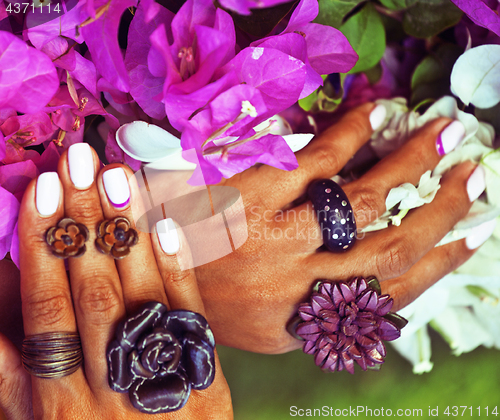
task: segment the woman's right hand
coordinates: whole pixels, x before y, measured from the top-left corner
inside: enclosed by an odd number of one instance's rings
[[[246,242],[231,254],[196,269],[200,289],[210,321],[217,339],[222,344],[254,352],[281,353],[298,348],[303,344],[291,336],[284,327],[297,312],[298,304],[305,301],[311,293],[311,287],[317,279],[346,280],[354,276],[376,276],[381,283],[382,291],[391,295],[395,302],[394,310],[398,310],[413,301],[431,285],[466,261],[479,245],[477,238],[488,234],[487,227],[479,227],[470,235],[476,235],[476,242],[472,237],[435,248],[436,244],[468,213],[472,203],[484,190],[484,176],[471,161],[457,166],[442,179],[441,186],[433,202],[411,211],[399,227],[392,226],[384,230],[367,234],[350,250],[342,254],[316,251],[322,244],[322,237],[314,209],[309,201],[297,206],[290,205],[304,195],[309,184],[316,179],[333,177],[370,138],[375,125],[380,124],[385,110],[372,104],[366,104],[349,112],[336,124],[317,137],[304,149],[297,153],[298,169],[288,172],[264,165],[253,167],[224,181],[220,185],[236,187],[241,193],[245,208],[249,236]],[[442,118],[427,125],[417,132],[410,141],[381,161],[360,178],[343,186],[353,208],[358,228],[363,228],[386,211],[385,200],[390,190],[404,183],[417,184],[423,173],[434,168],[444,153],[453,149],[460,141],[464,133],[461,123]]]

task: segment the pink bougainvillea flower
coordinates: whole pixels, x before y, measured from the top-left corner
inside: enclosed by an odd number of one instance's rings
[[[196,107],[188,110],[187,117],[197,110],[198,103],[206,104],[212,99],[210,90],[200,90],[217,79],[214,75],[217,69],[226,64],[235,55],[235,32],[233,22],[229,14],[221,9],[216,9],[211,0],[188,0],[171,21],[171,36],[174,42],[169,42],[170,33],[167,21],[151,33],[150,39],[152,47],[148,55],[148,69],[153,76],[165,78],[161,100],[165,105],[178,100],[179,96],[196,93],[197,100],[188,102]],[[171,109],[166,109],[167,115],[172,125],[178,129],[182,127],[186,114],[170,113]]]
[[[223,73],[234,72],[240,83],[256,88],[262,97],[267,109],[265,113],[259,115],[259,121],[255,121],[255,125],[291,106],[299,99],[306,79],[306,67],[305,63],[285,53],[273,48],[249,47],[243,50],[232,60],[219,71]]]
[[[1,187],[0,188],[0,259],[4,258],[7,252],[9,252],[11,247],[12,239],[14,228],[17,222],[20,203],[19,202],[12,193]]]
[[[174,14],[164,7],[156,3],[158,9],[156,14],[148,22],[147,17],[147,10],[141,0],[137,9],[129,29],[128,36],[128,46],[125,56],[125,65],[129,76],[131,89],[130,93],[133,98],[146,114],[155,119],[162,119],[166,117],[165,105],[154,98],[162,94],[165,76],[162,71],[160,76],[154,76],[150,71],[148,67],[148,59],[151,49],[151,44],[149,38],[156,28],[163,24],[169,29],[174,15]],[[154,62],[155,58],[153,54],[151,55],[152,65],[156,67]],[[158,61],[163,65],[163,59],[160,57]]]
[[[120,91],[127,92],[130,90],[129,78],[118,41],[118,32],[121,16],[127,8],[138,5],[136,0],[115,0],[105,4],[106,11],[90,23],[80,28],[81,33],[90,52],[92,60],[100,74]]]
[[[22,115],[18,116],[16,115],[9,118],[0,126],[0,129],[5,137],[5,141],[12,140],[22,147],[39,144],[51,138],[55,130],[51,120],[47,113],[43,111],[40,111],[35,113]]]
[[[299,98],[306,97],[322,84],[321,75],[335,73],[346,73],[355,65],[358,57],[345,36],[338,30],[329,26],[310,23],[318,15],[319,9],[317,0],[301,0],[293,12],[285,29],[281,34],[272,36],[253,42],[251,46],[256,47],[275,48],[303,62],[306,69],[306,78]]]
[[[45,54],[28,45],[13,34],[0,30],[0,108],[12,108],[19,112],[26,113],[33,113],[38,111],[47,104],[56,91],[59,85],[59,80],[54,64]]]
[[[117,133],[117,142],[126,153],[136,159],[145,162],[151,162],[151,167],[158,169],[194,169],[199,164],[190,182],[214,184],[219,182],[223,176],[228,178],[260,162],[274,166],[284,170],[291,170],[297,168],[297,162],[293,152],[302,149],[312,138],[313,134],[290,134],[289,126],[279,116],[263,122],[260,116],[268,113],[263,97],[258,89],[248,85],[242,84],[233,87],[222,93],[187,123],[180,142],[175,136],[155,126],[139,121],[121,127]],[[195,151],[197,159],[193,162],[191,151]]]
[[[454,4],[464,12],[475,24],[488,29],[500,37],[500,18],[499,14],[500,8],[500,3],[496,0],[451,0]]]
[[[220,0],[219,2],[221,6],[227,9],[235,12],[242,15],[251,15],[251,9],[258,9],[272,7],[284,3],[288,2],[290,0]]]

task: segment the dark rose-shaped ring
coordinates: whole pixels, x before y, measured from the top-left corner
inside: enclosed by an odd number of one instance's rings
[[[213,335],[204,317],[194,312],[182,310],[168,311],[166,306],[158,302],[148,302],[134,315],[128,318],[118,326],[114,341],[109,345],[107,354],[110,386],[116,392],[128,392],[133,406],[142,412],[154,414],[174,411],[183,407],[189,398],[191,389],[201,390],[207,388],[213,381],[215,373],[215,364],[214,351],[215,343]]]
[[[305,353],[314,355],[316,365],[320,366],[323,370],[338,371],[346,370],[354,374],[354,361],[364,370],[368,368],[376,368],[385,361],[386,350],[382,340],[391,341],[400,337],[400,330],[406,325],[407,321],[397,314],[390,312],[393,305],[393,299],[387,294],[381,295],[379,283],[375,277],[365,279],[361,277],[355,277],[348,283],[341,281],[336,282],[322,281],[318,283],[316,292],[311,295],[310,302],[300,304],[298,309],[299,315],[298,324],[292,320],[291,328],[296,328],[295,333],[305,341],[303,348]]]
[[[45,236],[46,242],[51,248],[53,254],[59,258],[78,257],[84,254],[86,250],[85,242],[86,242],[88,238],[89,232],[86,226],[80,223],[76,223],[72,218],[65,218],[60,220],[57,225],[48,229]]]
[[[103,253],[111,255],[114,259],[122,259],[130,253],[130,248],[138,242],[138,233],[132,228],[128,219],[124,217],[116,217],[115,219],[102,221],[97,228],[97,238],[95,242],[98,249]]]

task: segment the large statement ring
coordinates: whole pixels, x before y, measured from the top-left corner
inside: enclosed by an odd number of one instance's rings
[[[79,333],[63,332],[52,332],[25,337],[23,341],[22,346],[22,362],[25,369],[32,375],[41,378],[60,378],[71,374],[77,370],[82,364],[83,356]]]
[[[182,408],[188,400],[191,389],[202,390],[211,385],[215,376],[214,337],[205,318],[200,314],[183,310],[168,311],[164,304],[157,302],[148,302],[134,315],[129,317],[118,326],[114,341],[110,343],[107,353],[110,387],[116,392],[128,392],[132,404],[141,412],[154,414],[171,412]]]
[[[393,305],[393,299],[387,294],[381,295],[379,283],[375,277],[366,278],[356,277],[347,283],[342,281],[332,282],[322,280],[317,285],[317,291],[312,294],[309,302],[300,304],[298,309],[299,319],[291,322],[297,336],[305,340],[303,351],[308,354],[314,355],[316,365],[320,366],[323,370],[338,371],[346,370],[353,374],[355,361],[364,371],[368,368],[379,368],[384,361],[386,350],[382,340],[391,341],[400,337],[400,330],[407,324],[407,320],[396,314],[390,312]]]
[[[329,251],[336,252],[345,252],[353,246],[356,240],[356,225],[352,208],[345,193],[337,183],[330,179],[321,179],[313,182],[308,186],[307,194],[315,209],[322,233],[324,245]]]

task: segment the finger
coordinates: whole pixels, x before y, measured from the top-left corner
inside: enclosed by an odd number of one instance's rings
[[[157,263],[163,280],[164,286],[171,309],[181,309],[193,311],[205,316],[205,309],[199,291],[194,271],[192,261],[190,249],[182,230],[172,219],[165,219],[159,221],[151,235],[151,239]]]
[[[25,335],[30,335],[58,331],[76,332],[76,323],[72,305],[71,294],[63,260],[56,258],[45,241],[45,234],[48,229],[57,224],[64,214],[63,207],[63,195],[59,178],[55,172],[42,174],[28,185],[21,204],[18,229],[19,228],[21,280],[21,294]]]
[[[182,309],[192,311],[200,314],[206,318],[205,310],[198,287],[193,265],[191,252],[182,229],[171,218],[158,221],[151,235],[151,240],[159,269],[163,279],[166,293],[171,310]],[[197,411],[197,407],[203,407],[210,403],[214,408],[214,412],[224,413],[229,419],[232,415],[232,407],[229,389],[223,373],[216,349],[214,349],[215,361],[215,376],[214,381],[207,389],[200,391],[194,391],[196,398],[190,398],[187,405],[192,410]]]
[[[63,260],[55,257],[45,240],[45,234],[48,229],[56,225],[63,217],[63,193],[58,175],[54,172],[47,172],[40,175],[37,179],[30,182],[24,194],[20,209],[18,226],[19,232],[19,250],[21,281],[20,287],[22,303],[24,328],[26,336],[54,332],[76,332],[77,328],[70,289]],[[80,386],[83,390],[86,385],[82,368],[72,374],[62,378],[48,380],[32,377],[33,401],[44,402],[45,407],[58,403],[47,397],[61,391],[61,386],[65,387]],[[40,410],[42,404],[34,404],[34,410]]]
[[[99,162],[96,152],[86,143],[78,143],[71,146],[60,158],[58,170],[64,189],[65,215],[88,227],[89,237],[86,252],[78,258],[69,258],[71,288],[77,321],[82,343],[86,375],[92,389],[107,387],[107,365],[104,356],[112,335],[112,326],[125,315],[121,286],[113,258],[98,251],[95,245],[96,227],[104,218],[101,207],[99,194],[95,180]]]
[[[158,270],[150,239],[150,234],[136,228],[135,221],[139,216],[147,213],[144,209],[136,180],[132,171],[122,165],[108,165],[98,176],[98,186],[104,217],[110,220],[120,216],[127,218],[137,232],[139,238],[137,244],[131,248],[130,254],[124,258],[117,261],[117,266],[123,290],[125,306],[128,312],[133,312],[144,303],[150,301],[167,302],[162,279]]]
[[[394,300],[394,304],[393,311],[397,311],[409,304],[444,276],[452,272],[468,260],[475,252],[491,235],[495,228],[496,222],[494,220],[482,224],[474,228],[468,236],[464,239],[440,246],[432,250],[419,261],[407,272],[403,275],[399,277],[381,282],[382,293],[388,293]]]
[[[24,419],[33,419],[30,375],[22,368],[20,353],[10,341],[2,334],[0,334],[0,409],[3,410],[7,420]]]
[[[442,157],[438,150],[450,151],[462,140],[465,132],[462,124],[457,121],[450,123],[449,119],[444,118],[432,122],[423,127],[401,148],[387,156],[365,174],[357,180],[342,186],[354,211],[357,228],[361,229],[381,216],[386,210],[386,199],[391,189],[405,183],[418,184],[420,178],[426,171],[434,169]],[[289,211],[300,213],[312,212],[310,217],[305,217],[307,230],[316,230],[315,241],[311,241],[311,234],[308,238],[313,250],[322,245],[322,239],[319,224],[314,222],[317,218],[309,201]]]
[[[442,179],[441,188],[432,202],[414,210],[405,218],[399,227],[394,226],[375,232],[363,239],[360,239],[354,248],[346,254],[341,256],[328,253],[321,253],[311,256],[312,260],[319,266],[323,267],[322,274],[328,273],[331,277],[334,273],[331,267],[335,267],[335,272],[341,272],[348,276],[361,275],[369,276],[374,275],[382,281],[400,276],[407,271],[439,242],[467,213],[472,205],[470,196],[471,184],[469,180],[474,179],[475,165],[469,161],[456,167]],[[484,190],[484,184],[474,187],[476,193],[480,190]]]
[[[279,209],[305,193],[308,184],[313,180],[319,178],[329,178],[337,174],[352,157],[369,139],[374,131],[384,120],[386,112],[384,105],[375,106],[374,104],[368,103],[346,113],[340,121],[315,138],[307,147],[300,151],[296,155],[299,167],[290,173],[268,166],[261,166],[258,171],[262,184],[262,190],[266,191],[266,205],[272,209]]]
[[[405,183],[417,185],[422,174],[435,168],[444,154],[444,150],[449,151],[453,150],[465,136],[465,128],[461,122],[443,118],[434,121],[424,126],[401,148],[392,153],[382,160],[359,179],[346,185],[344,189],[349,198],[355,212],[358,228],[363,228],[377,218],[386,211],[385,201],[391,189]]]

